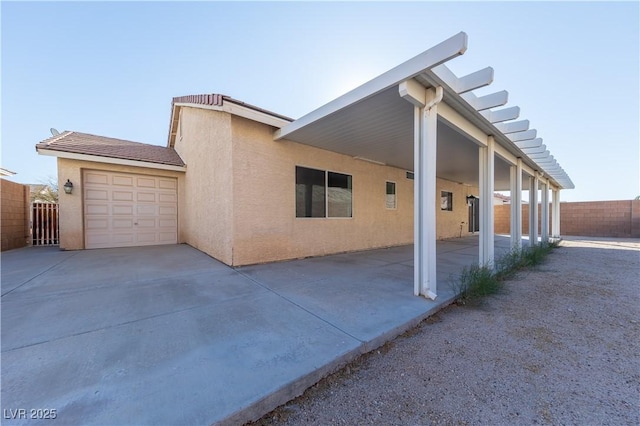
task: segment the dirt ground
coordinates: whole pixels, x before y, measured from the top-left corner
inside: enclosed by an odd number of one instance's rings
[[[534,424],[640,425],[640,239],[573,239],[562,242],[538,268],[521,272],[506,284],[503,293],[485,298],[479,306],[449,306],[411,331],[356,361],[312,387],[300,397],[266,415],[254,424],[269,425],[528,425]]]

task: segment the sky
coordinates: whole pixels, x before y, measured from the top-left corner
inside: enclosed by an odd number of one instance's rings
[[[50,127],[166,146],[172,97],[192,94],[219,93],[296,119],[457,33],[466,31],[469,41],[467,53],[446,63],[459,77],[490,65],[495,71],[494,83],[474,93],[481,95],[507,89],[510,105],[521,107],[520,119],[527,119],[577,187],[560,193],[563,201],[632,199],[640,194],[640,64],[639,2],[352,2],[344,3],[316,2],[0,2],[1,23],[1,166],[18,174],[9,179],[21,183],[44,183],[57,175],[55,158],[36,154],[35,144],[51,136]]]

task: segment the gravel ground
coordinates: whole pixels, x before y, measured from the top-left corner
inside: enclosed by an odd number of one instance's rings
[[[377,350],[364,356],[312,387],[300,397],[266,415],[254,424],[269,425],[507,425],[523,424],[640,425],[640,240],[590,240],[565,240],[537,269],[524,271],[506,283],[503,293],[483,299],[479,306],[449,306],[414,329]]]

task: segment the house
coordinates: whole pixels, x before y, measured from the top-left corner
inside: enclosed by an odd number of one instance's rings
[[[488,68],[458,79],[443,63],[464,53],[468,37],[462,32],[297,120],[216,93],[173,98],[167,146],[163,147],[68,131],[36,144],[39,154],[57,156],[59,185],[72,184],[72,193],[60,196],[60,247],[67,250],[159,244],[186,243],[232,266],[415,243],[415,294],[435,298],[435,239],[462,236],[475,230],[470,218],[479,218],[481,263],[493,261],[493,192],[511,190],[513,229],[520,230],[522,182],[528,182],[531,203],[548,200],[550,189],[553,193],[553,236],[559,236],[559,191],[574,185],[525,120],[516,121],[520,108],[492,109],[507,103],[507,93],[503,91],[477,98],[472,90],[491,84],[494,69]],[[543,210],[541,237],[548,240],[549,211]],[[513,234],[513,244],[520,244],[521,235]],[[529,221],[532,225],[538,223],[536,211]]]

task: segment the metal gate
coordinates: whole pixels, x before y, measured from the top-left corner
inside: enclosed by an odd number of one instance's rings
[[[32,243],[33,246],[46,246],[59,245],[58,204],[50,203],[32,203],[31,214],[31,221]]]

